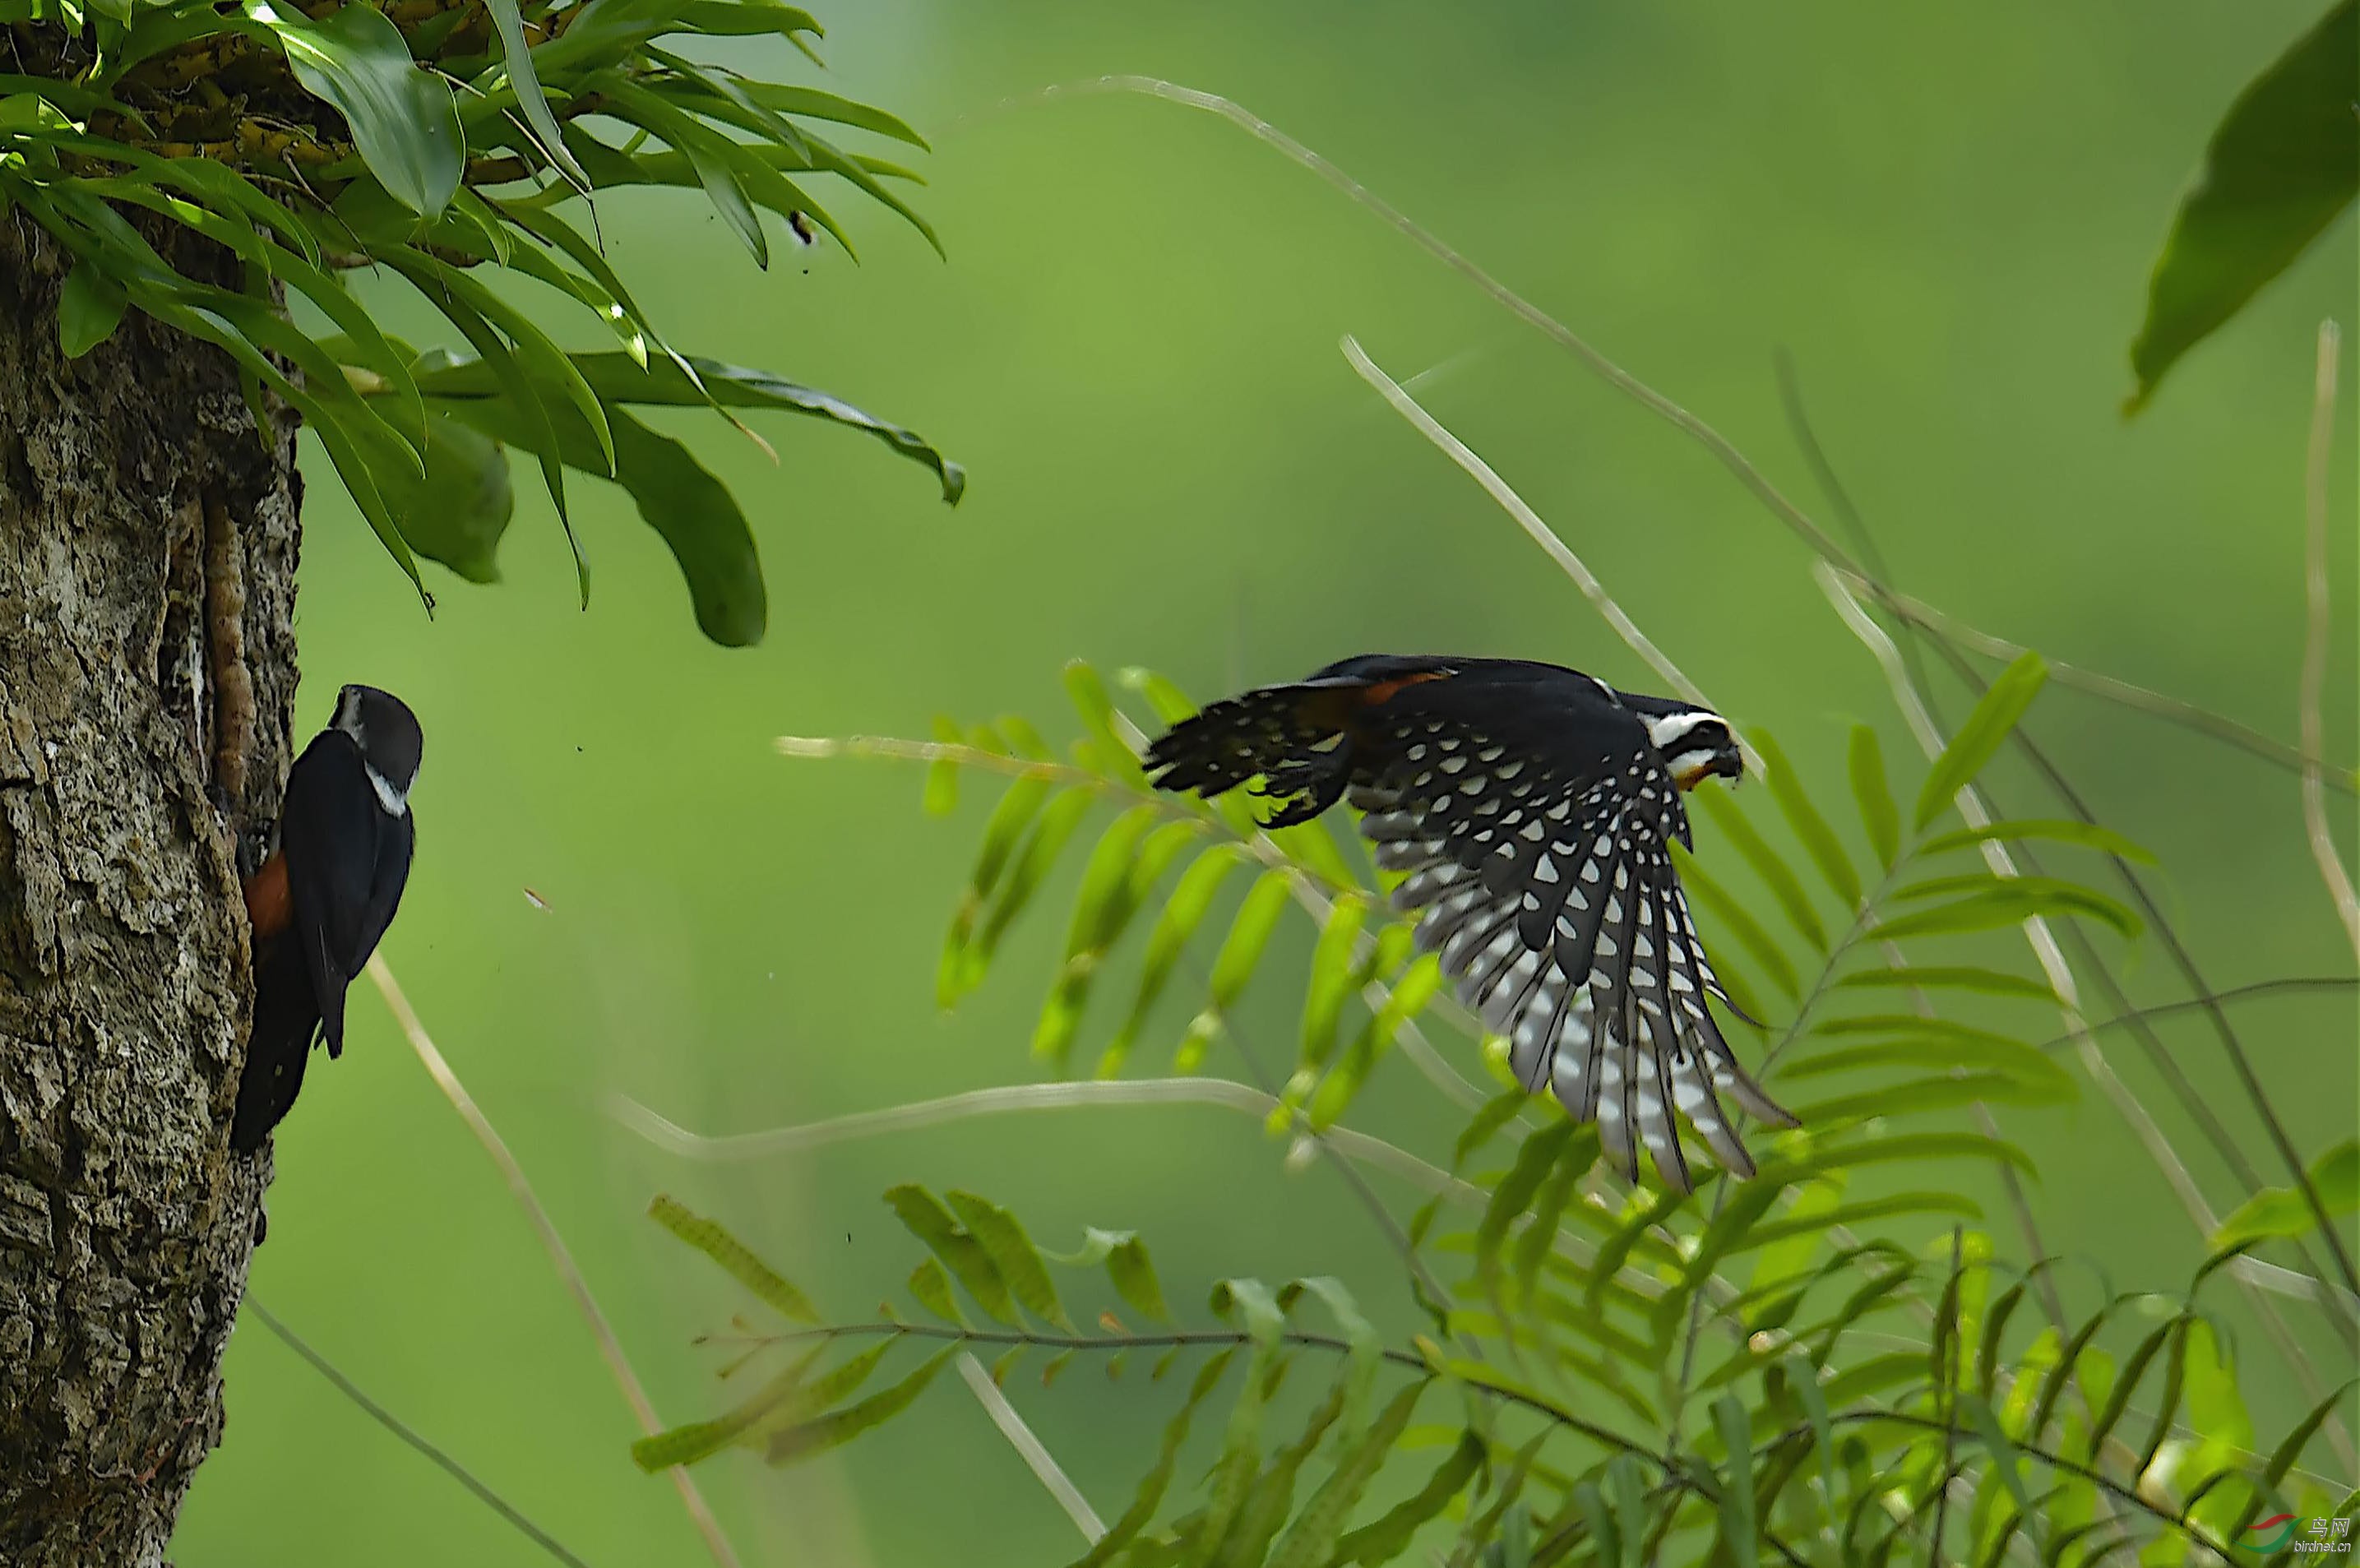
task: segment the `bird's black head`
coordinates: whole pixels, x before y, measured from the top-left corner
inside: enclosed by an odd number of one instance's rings
[[[341,689],[333,725],[354,740],[392,810],[406,810],[406,798],[421,763],[422,734],[414,714],[400,700],[379,689],[355,683]]]
[[[1688,790],[1708,777],[1723,777],[1734,781],[1743,777],[1743,755],[1728,723],[1716,713],[1681,701],[1618,692],[1622,704],[1638,714],[1647,727],[1651,741],[1678,788]]]

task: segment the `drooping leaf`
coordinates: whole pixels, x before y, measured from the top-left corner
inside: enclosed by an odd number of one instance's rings
[[[1764,731],[1756,731],[1752,738],[1765,758],[1770,791],[1795,834],[1848,911],[1861,903],[1862,890],[1858,877],[1838,838],[1802,785],[1799,776],[1773,736]]]
[[[1960,989],[2054,1004],[2058,999],[2047,983],[2001,971],[1972,966],[1898,965],[1862,970],[1841,977],[1836,983],[1840,986],[1856,988]]]
[[[61,289],[57,310],[61,349],[69,358],[79,358],[105,341],[115,331],[129,302],[122,287],[91,261],[83,260],[73,267]]]
[[[1405,1552],[1418,1530],[1442,1514],[1474,1477],[1489,1452],[1479,1435],[1466,1430],[1418,1491],[1371,1523],[1350,1531],[1338,1541],[1332,1561],[1339,1564],[1357,1563],[1368,1568],[1393,1562]]]
[[[2087,887],[2052,878],[1994,878],[1989,885],[1940,904],[1920,907],[1892,916],[1878,925],[1877,933],[1882,940],[1897,942],[1929,935],[1965,934],[2013,926],[2033,917],[2088,919],[2107,925],[2127,938],[2136,937],[2143,927],[2138,916],[2113,898]]]
[[[630,494],[641,517],[669,547],[686,583],[698,626],[711,641],[725,647],[749,647],[762,640],[767,622],[767,595],[750,528],[728,489],[696,460],[683,443],[656,432],[620,409],[607,409],[606,418],[615,450],[614,481]],[[428,407],[512,445],[538,451],[542,436],[511,401],[503,397],[430,397]],[[603,458],[587,428],[573,420],[553,419],[562,462],[604,478]]]
[[[947,1345],[898,1383],[846,1408],[782,1429],[770,1435],[767,1456],[771,1465],[780,1465],[815,1456],[887,1421],[909,1407],[960,1347]]]
[[[699,1216],[669,1196],[659,1196],[650,1205],[649,1215],[671,1233],[705,1254],[778,1312],[791,1320],[816,1324],[821,1319],[810,1301],[801,1291],[770,1268],[716,1222]]]
[[[1898,809],[1893,798],[1880,741],[1874,727],[1858,724],[1852,732],[1848,751],[1848,768],[1853,793],[1865,829],[1879,860],[1889,870],[1899,854],[1900,825]]]
[[[684,364],[652,358],[643,366],[622,352],[571,355],[585,381],[610,406],[619,404],[763,408],[819,418],[873,435],[897,452],[931,469],[939,478],[945,501],[955,505],[965,493],[965,471],[912,430],[879,419],[840,397],[764,371],[694,356],[685,356]],[[451,360],[421,376],[421,390],[431,395],[458,397],[494,395],[498,389],[486,368],[475,360]]]
[[[903,1225],[949,1269],[986,1313],[1011,1325],[1019,1323],[1009,1285],[984,1244],[955,1220],[949,1211],[923,1186],[904,1184],[888,1190],[884,1199]]]
[[[650,1474],[673,1466],[694,1464],[722,1450],[756,1425],[803,1396],[809,1369],[828,1346],[823,1342],[813,1345],[770,1380],[760,1390],[723,1416],[708,1421],[683,1424],[636,1441],[631,1447],[632,1460],[644,1471]]]
[[[948,1276],[937,1258],[928,1257],[914,1268],[907,1282],[910,1294],[919,1304],[936,1316],[962,1327],[967,1326],[967,1321],[956,1304]]]
[[[960,1222],[982,1247],[1016,1301],[1035,1315],[1070,1333],[1074,1332],[1040,1254],[1015,1216],[1003,1208],[972,1193],[951,1189],[944,1196]]]
[[[1272,1389],[1271,1381],[1284,1326],[1284,1314],[1271,1293],[1258,1279],[1236,1279],[1221,1280],[1211,1292],[1211,1310],[1225,1321],[1241,1317],[1252,1346],[1241,1390],[1228,1421],[1221,1452],[1212,1472],[1203,1517],[1189,1560],[1194,1566],[1211,1563],[1243,1505],[1260,1466],[1262,1422]]]
[[[1918,848],[1919,855],[1932,855],[1979,847],[1989,842],[2049,841],[2092,850],[2140,863],[2154,864],[2154,854],[2123,834],[2099,825],[2072,819],[2027,819],[1997,822],[1982,827],[1955,830],[1929,838]]]
[[[2227,1248],[2249,1240],[2307,1235],[2317,1223],[2316,1213],[2300,1188],[2268,1187],[2252,1195],[2223,1219],[2211,1240],[2214,1249]],[[2331,1216],[2360,1210],[2360,1141],[2346,1140],[2315,1159],[2306,1172]]]
[[[2013,730],[2048,680],[2048,665],[2037,652],[2027,650],[1995,678],[1931,766],[1915,807],[1914,827],[1921,833],[1949,808],[1958,792],[1975,779]]]
[[[1070,920],[1065,956],[1057,979],[1050,989],[1032,1039],[1034,1059],[1054,1063],[1061,1073],[1065,1069],[1097,971],[1106,953],[1127,926],[1137,908],[1130,891],[1140,844],[1159,816],[1158,808],[1143,803],[1118,816],[1102,835],[1087,862]]]
[[[1733,1394],[1718,1399],[1713,1408],[1714,1427],[1727,1453],[1721,1474],[1718,1512],[1722,1541],[1727,1545],[1740,1568],[1758,1568],[1758,1527],[1756,1523],[1751,1425],[1744,1405]]]
[[[1359,1443],[1350,1449],[1275,1546],[1266,1568],[1319,1568],[1331,1560],[1351,1512],[1406,1426],[1426,1382],[1421,1379],[1405,1386],[1392,1400]]]
[[[2136,384],[2124,409],[2133,415],[2144,406],[2167,371],[2190,348],[2232,317],[2257,290],[2285,269],[2353,201],[2360,183],[2360,126],[2352,109],[2360,89],[2360,5],[2343,0],[2244,88],[2213,132],[2196,179],[2184,196],[2150,279],[2146,317],[2130,354]]]
[[[998,887],[1000,876],[1052,792],[1052,783],[1043,774],[1026,773],[1011,781],[987,821],[974,866],[947,932],[937,978],[937,1005],[947,1010],[981,978],[982,964],[970,966],[968,950],[978,922]]]
[[[1161,996],[1184,950],[1203,923],[1216,894],[1231,871],[1249,858],[1246,851],[1235,844],[1217,844],[1205,851],[1182,873],[1149,934],[1142,962],[1137,991],[1131,1010],[1100,1061],[1098,1077],[1118,1076],[1155,1001]]]
[[[359,5],[339,6],[316,22],[276,0],[245,0],[244,14],[275,36],[300,85],[341,113],[369,170],[411,211],[426,218],[437,217],[449,202],[462,178],[464,138],[452,91],[442,78],[419,67],[399,28],[382,12]]]
[[[514,512],[514,497],[507,453],[497,440],[446,415],[435,415],[425,424],[425,479],[413,484],[390,483],[386,497],[406,540],[419,556],[439,561],[468,583],[487,583],[499,580],[496,551]]]
[[[1815,948],[1824,953],[1830,945],[1826,930],[1802,885],[1783,859],[1721,789],[1699,789],[1690,796],[1718,830],[1725,833],[1766,886],[1792,925]]]
[[[1171,1481],[1180,1448],[1185,1441],[1195,1412],[1214,1388],[1236,1353],[1228,1348],[1208,1360],[1199,1371],[1180,1410],[1167,1423],[1157,1461],[1142,1481],[1130,1506],[1073,1568],[1103,1568],[1138,1539],[1153,1519]]]
[[[1370,1394],[1383,1362],[1383,1344],[1376,1329],[1361,1312],[1342,1282],[1328,1275],[1301,1278],[1283,1288],[1276,1300],[1282,1311],[1290,1312],[1297,1297],[1306,1292],[1317,1297],[1328,1309],[1348,1345],[1349,1372],[1339,1385],[1344,1396],[1338,1412],[1339,1440],[1348,1445],[1360,1436]]]

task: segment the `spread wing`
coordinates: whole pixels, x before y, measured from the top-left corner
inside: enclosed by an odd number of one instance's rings
[[[1723,1105],[1724,1094],[1765,1122],[1793,1122],[1743,1070],[1706,1004],[1721,988],[1703,953],[1667,850],[1672,839],[1689,842],[1685,806],[1635,714],[1567,684],[1556,695],[1522,688],[1512,703],[1492,702],[1480,689],[1440,681],[1404,690],[1371,718],[1387,762],[1355,781],[1350,796],[1381,867],[1404,874],[1393,899],[1404,912],[1416,912],[1419,949],[1436,953],[1459,997],[1510,1042],[1512,1066],[1530,1092],[1551,1091],[1575,1118],[1598,1121],[1603,1149],[1634,1179],[1642,1142],[1668,1182],[1685,1191],[1692,1184],[1671,1112],[1685,1115],[1724,1166],[1743,1176],[1755,1170]]]

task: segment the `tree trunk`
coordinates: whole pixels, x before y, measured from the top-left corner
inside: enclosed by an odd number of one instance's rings
[[[70,259],[20,212],[0,215],[0,1563],[31,1568],[160,1564],[192,1472],[222,1435],[221,1358],[244,1289],[269,1167],[230,1152],[227,1135],[251,1007],[247,930],[238,878],[278,811],[296,676],[291,620],[299,532],[293,419],[276,409],[261,440],[227,358],[133,311],[98,349],[70,362],[60,348],[56,307]],[[167,224],[142,227],[184,273],[238,288],[235,259]]]

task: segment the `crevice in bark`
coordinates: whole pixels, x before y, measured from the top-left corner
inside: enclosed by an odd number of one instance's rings
[[[72,362],[59,348],[55,305],[71,261],[19,213],[0,216],[0,1563],[50,1568],[160,1563],[190,1476],[223,1432],[220,1360],[243,1290],[269,1165],[232,1154],[226,1138],[251,1000],[240,868],[267,840],[287,766],[295,670],[292,616],[300,494],[291,417],[278,409],[259,432],[228,360],[133,310],[107,343]],[[182,270],[235,289],[235,259],[165,223],[141,223],[150,240]]]

